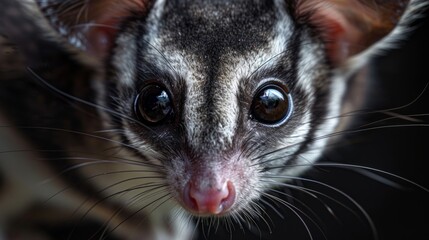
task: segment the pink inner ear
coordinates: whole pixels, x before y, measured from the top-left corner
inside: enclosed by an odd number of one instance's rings
[[[148,0],[122,0],[120,1],[94,1],[94,9],[98,10],[97,13],[92,21],[95,24],[85,33],[86,41],[86,50],[92,55],[100,59],[104,59],[108,55],[111,48],[113,47],[119,27],[124,19],[128,17],[133,12],[140,12],[144,14],[148,8],[149,2]]]
[[[348,58],[362,51],[381,38],[383,34],[387,34],[386,28],[381,17],[383,13],[378,9],[384,9],[380,6],[374,5],[372,6],[364,4],[360,1],[354,0],[298,0],[297,12],[298,16],[309,16],[310,25],[315,27],[325,44],[328,56],[332,63],[337,66],[342,64]]]
[[[92,27],[86,34],[87,47],[87,51],[92,55],[100,59],[104,59],[107,55],[113,46],[114,42],[117,32],[118,25],[118,21],[109,20],[101,23],[97,23],[97,26]]]
[[[355,45],[359,38],[361,33],[358,30],[354,25],[350,24],[348,20],[338,11],[332,7],[320,7],[320,9],[317,9],[311,17],[310,19],[315,26],[317,27],[326,46],[326,51],[331,62],[335,65],[339,65],[343,62],[350,56],[355,53]]]

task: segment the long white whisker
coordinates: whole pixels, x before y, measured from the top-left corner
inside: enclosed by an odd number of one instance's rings
[[[361,169],[379,173],[384,174],[397,179],[401,180],[410,184],[424,191],[429,193],[429,189],[415,182],[396,174],[379,169],[371,167],[353,164],[338,163],[322,162],[317,162],[319,163],[303,164],[294,164],[283,166],[281,166],[281,168],[286,167],[298,167],[303,166],[301,167],[308,166],[325,167],[340,168],[353,170],[354,169]],[[388,185],[397,185],[393,183],[391,184]]]
[[[305,216],[317,226],[320,230],[325,238],[326,240],[326,238],[325,234],[321,230],[317,224],[305,213],[301,210],[295,206],[279,198],[267,193],[264,193],[264,196],[266,196],[272,199],[284,204],[289,210],[293,212],[303,224],[311,240],[313,240],[313,236],[311,232],[309,227],[305,221],[299,214],[300,213],[304,215]]]
[[[311,179],[300,177],[292,176],[272,175],[270,176],[265,177],[268,178],[274,179],[293,180],[301,180],[301,181],[314,183],[325,187],[334,191],[338,193],[344,197],[348,200],[356,207],[357,207],[362,214],[365,218],[369,225],[373,234],[373,238],[374,240],[378,240],[379,239],[377,230],[376,229],[375,225],[372,219],[364,208],[354,199],[349,195],[339,189],[325,183]]]

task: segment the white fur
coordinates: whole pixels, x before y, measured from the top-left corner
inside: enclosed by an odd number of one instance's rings
[[[136,70],[137,68],[135,58],[138,50],[134,39],[135,37],[131,34],[123,33],[125,34],[120,35],[117,41],[118,46],[120,46],[115,53],[112,61],[115,65],[118,71],[117,70],[118,75],[117,78],[120,82],[118,90],[120,93],[120,89],[124,89],[124,88],[133,86],[135,80],[136,74]]]

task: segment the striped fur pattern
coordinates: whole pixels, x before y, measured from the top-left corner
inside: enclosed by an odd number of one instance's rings
[[[357,51],[346,56],[341,63],[331,57],[322,31],[324,26],[317,25],[309,14],[317,13],[318,8],[308,8],[309,1],[254,0],[214,1],[167,0],[145,1],[140,0],[120,1],[41,0],[36,2],[41,10],[36,20],[17,25],[27,29],[39,29],[34,38],[36,46],[52,45],[54,50],[38,51],[23,40],[27,37],[0,23],[0,33],[18,46],[19,63],[32,57],[29,70],[22,66],[13,76],[2,73],[9,69],[3,60],[10,57],[3,51],[0,62],[1,105],[7,119],[1,119],[3,123],[15,122],[17,141],[9,146],[26,146],[29,155],[12,164],[1,164],[1,170],[9,173],[24,165],[38,170],[18,181],[26,187],[45,179],[39,191],[11,191],[10,196],[24,196],[28,201],[20,203],[16,210],[0,215],[6,229],[12,225],[15,216],[49,198],[54,208],[69,212],[77,211],[70,218],[79,220],[80,214],[107,227],[100,235],[110,235],[125,239],[191,239],[195,234],[191,217],[185,206],[184,190],[190,181],[202,188],[225,179],[233,183],[235,188],[234,204],[224,215],[238,222],[252,221],[259,216],[258,201],[268,190],[279,186],[284,181],[298,176],[307,169],[320,157],[338,125],[348,77],[374,55],[389,47],[404,35],[407,25],[422,8],[424,1],[401,1],[403,16],[398,18],[386,34]],[[266,83],[286,85],[292,100],[293,110],[289,120],[268,126],[251,118],[251,105],[257,90]],[[137,96],[150,82],[165,86],[173,103],[173,118],[168,123],[154,126],[140,122],[133,108]],[[115,30],[106,54],[92,54],[98,39],[93,30],[100,26]],[[27,97],[17,104],[22,111],[10,105],[16,91]],[[18,177],[0,173],[0,187]],[[24,12],[37,6],[29,0],[20,6]],[[19,14],[5,14],[7,20],[19,21]],[[20,4],[7,0],[4,6],[18,9]],[[1,158],[14,159],[14,154]],[[20,185],[11,190],[24,189]]]

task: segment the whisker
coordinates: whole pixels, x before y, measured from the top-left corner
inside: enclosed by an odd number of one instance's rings
[[[161,57],[166,63],[167,65],[170,69],[171,70],[175,73],[179,73],[178,72],[171,64],[168,60],[166,56],[156,47],[148,41],[144,39],[143,40],[145,43],[146,44],[152,48],[155,49],[155,50]]]
[[[317,162],[319,163],[305,164],[293,164],[286,166],[281,166],[282,168],[285,167],[292,166],[290,167],[305,166],[310,166],[327,167],[338,168],[349,169],[353,170],[354,169],[359,169],[366,170],[383,174],[401,180],[410,184],[424,191],[429,193],[429,189],[415,182],[396,174],[379,169],[371,167],[361,165],[351,164],[339,163],[321,162]],[[397,184],[392,184],[395,185]]]
[[[250,224],[249,222],[251,221],[246,221],[246,220],[243,215],[235,212],[233,213],[232,213],[231,217],[239,226],[243,233],[245,233],[245,226],[242,224],[247,224],[246,228],[250,229]]]
[[[255,212],[260,219],[264,222],[268,229],[270,234],[272,234],[272,230],[269,222],[265,219],[263,215],[266,215],[269,219],[272,225],[273,223],[273,222],[269,215],[266,212],[259,204],[254,204],[254,205],[258,210],[259,208],[259,211],[255,211]],[[259,212],[260,210],[261,212],[261,213]]]
[[[112,219],[116,216],[120,214],[123,210],[135,204],[139,201],[149,193],[153,196],[164,192],[166,191],[162,187],[157,190],[159,191],[155,191],[157,188],[150,189],[143,192],[137,194],[128,200],[128,203],[117,210],[106,223],[103,231],[100,237],[100,239],[104,239],[103,235],[104,236],[107,236],[113,233],[116,228],[114,229],[109,233],[107,233],[110,223],[110,219]],[[167,198],[166,200],[156,207],[149,212],[149,214],[156,210],[158,207],[170,199],[171,198]],[[119,223],[116,227],[118,227],[133,216],[128,216],[123,222]],[[157,198],[156,201],[161,200],[163,197],[159,198]],[[144,206],[144,208],[145,208],[151,205],[151,204]],[[140,211],[142,210],[141,208]]]
[[[125,170],[121,171],[114,171],[108,172],[92,175],[88,177],[82,178],[84,179],[82,180],[89,181],[96,178],[109,175],[120,174],[127,173],[125,174],[134,173],[158,173],[160,172],[149,170]],[[43,205],[45,205],[51,200],[60,194],[72,188],[73,187],[69,186],[67,187],[66,187],[57,192],[48,198],[43,202]],[[156,178],[162,179],[162,177],[161,177],[149,176],[151,177],[146,177],[152,179],[158,179]],[[108,189],[104,189],[98,192],[99,193],[104,191]]]
[[[159,202],[159,204],[154,208],[156,209],[158,208],[166,202],[170,200],[172,198],[169,193],[166,194],[158,198],[141,208],[136,211],[121,222],[107,233],[107,235],[109,235],[114,232],[117,228],[128,220],[133,217],[138,213],[145,209],[147,207],[157,202]],[[105,238],[106,237],[102,238],[99,240],[104,240]],[[167,198],[165,200],[161,201],[163,198]]]
[[[87,21],[88,7],[88,5],[89,1],[84,1],[84,2],[80,8],[76,16],[76,18],[75,22],[78,23],[80,20],[82,15],[85,14],[85,21]]]
[[[201,218],[199,217],[197,217],[195,225],[192,232],[192,236],[195,236],[197,232],[198,226],[200,226]]]
[[[356,207],[357,207],[362,214],[365,218],[372,232],[374,240],[378,240],[379,238],[375,225],[372,219],[364,208],[354,199],[349,195],[339,189],[325,183],[311,179],[307,178],[292,176],[273,175],[265,177],[268,178],[275,179],[296,180],[300,180],[306,182],[314,183],[322,186],[334,191],[344,197],[348,200]]]
[[[307,218],[315,224],[315,226],[319,228],[325,239],[327,239],[324,233],[320,228],[317,223],[316,223],[305,213],[301,210],[295,206],[294,206],[279,198],[274,196],[267,193],[264,193],[264,196],[266,196],[272,199],[284,204],[288,209],[294,213],[294,215],[298,217],[298,218],[304,226],[311,240],[313,240],[314,239],[310,229],[306,222],[305,221],[299,214],[300,213],[307,217]]]
[[[392,112],[385,112],[384,114],[392,116],[387,118],[382,119],[372,122],[362,125],[359,127],[358,128],[368,127],[369,126],[377,124],[383,122],[397,119],[404,120],[409,122],[420,123],[424,122],[425,121],[415,118],[418,117],[424,117],[429,116],[429,114],[411,114],[407,115],[399,114]]]
[[[348,116],[354,116],[349,114],[352,114],[360,113],[363,114],[369,114],[380,113],[391,112],[404,109],[411,106],[421,99],[424,95],[427,90],[428,90],[429,86],[429,82],[427,82],[421,92],[411,101],[401,106],[391,108],[376,110],[369,111],[361,110],[357,110],[347,113]]]
[[[297,186],[295,185],[282,182],[274,181],[266,181],[269,183],[276,184],[274,185],[286,187],[288,188],[297,190],[308,195],[317,200],[329,211],[330,207],[317,196],[315,194],[322,196],[327,199],[330,200],[335,203],[342,207],[359,219],[361,219],[361,217],[352,209],[338,200],[328,195],[316,190],[301,186]]]
[[[123,164],[137,166],[150,166],[152,165],[147,165],[143,163],[133,162],[126,162],[120,161],[120,162],[112,160],[103,160],[87,158],[75,158],[69,157],[67,158],[57,158],[57,160],[66,159],[84,160],[89,162],[79,163],[81,164],[76,164],[63,170],[59,173],[54,176],[44,180],[43,180],[37,184],[39,185],[43,185],[51,182],[59,178],[65,174],[74,170],[80,169],[86,167],[101,164]]]
[[[301,205],[308,211],[320,222],[322,222],[321,220],[315,212],[306,204],[297,198],[292,196],[291,194],[288,194],[284,192],[279,191],[279,190],[274,189],[270,191],[292,199],[297,202]],[[318,199],[322,204],[326,206],[326,204],[320,199],[316,196],[311,196],[314,197],[316,199]],[[288,202],[288,204],[295,206],[294,204]],[[309,193],[310,195],[310,196],[314,194]],[[307,191],[305,190],[303,189],[303,191]],[[288,201],[284,200],[282,201],[286,201],[286,202]],[[281,217],[283,218],[282,215]]]
[[[411,106],[420,100],[424,95],[428,89],[429,87],[429,82],[427,82],[425,86],[421,92],[411,101],[403,105],[396,107],[374,110],[366,109],[362,109],[354,110],[344,113],[339,114],[341,115],[331,116],[320,118],[323,120],[328,120],[337,118],[354,117],[362,115],[381,114],[390,114],[397,115],[400,119],[399,115],[395,114],[394,111],[402,110],[407,108]],[[416,119],[408,118],[404,118],[413,121]],[[305,124],[309,123],[310,122],[306,122]]]
[[[249,222],[248,229],[252,231],[255,229],[251,227],[253,226],[256,227],[258,233],[254,233],[260,236],[262,236],[262,231],[254,218],[259,216],[258,215],[256,212],[257,212],[254,208],[254,206],[257,204],[253,201],[249,203],[249,206],[244,209],[242,213],[243,214],[246,216],[247,220],[251,220]],[[253,223],[253,225],[250,224]]]
[[[291,51],[290,49],[286,49],[286,50],[280,52],[274,55],[261,64],[252,72],[247,76],[247,79],[251,79],[253,75],[254,75],[259,72],[259,70],[263,68],[266,64],[270,63],[270,62],[286,53]],[[252,66],[254,64],[253,62]]]
[[[148,130],[156,136],[159,134],[152,129],[141,123],[140,121],[123,114],[105,107],[85,100],[72,95],[61,90],[52,85],[46,81],[31,68],[27,66],[27,71],[29,71],[38,80],[50,89],[59,94],[79,103],[98,109],[116,116],[134,123]]]
[[[149,183],[151,184],[144,183],[146,184],[142,184],[135,186],[113,193],[95,201],[84,213],[80,218],[80,220],[76,224],[70,233],[67,239],[69,240],[71,239],[74,232],[83,221],[93,209],[94,209],[100,204],[108,199],[112,198],[112,197],[126,193],[133,190],[145,189],[147,189],[143,192],[149,193],[149,192],[159,188],[165,186],[164,184],[156,183]],[[89,198],[87,198],[74,212],[73,214],[76,214],[89,200]],[[120,207],[109,220],[109,222],[116,216],[116,212],[121,210],[125,208],[124,207]],[[93,237],[101,231],[101,229],[100,229],[91,237]]]
[[[131,145],[118,141],[108,138],[88,133],[75,130],[59,128],[52,127],[36,126],[15,126],[11,125],[13,126],[0,126],[0,128],[15,127],[13,128],[21,129],[40,130],[55,131],[80,135],[81,136],[91,137],[92,138],[109,142],[118,144],[125,147],[132,149],[136,151],[140,150]]]
[[[270,203],[267,201],[266,201],[262,198],[258,200],[261,201],[264,205],[268,206],[272,211],[274,211],[283,221],[285,218],[281,212],[275,207]]]
[[[93,28],[100,27],[114,29],[119,29],[118,27],[110,25],[98,23],[82,23],[80,24],[76,24],[70,27],[70,29],[77,28],[84,28],[91,27],[89,28],[95,27]]]
[[[394,124],[390,125],[382,126],[371,127],[363,129],[345,130],[331,133],[316,137],[311,140],[315,141],[324,139],[332,137],[339,136],[343,134],[355,134],[370,131],[386,129],[393,128],[393,129],[397,128],[414,127],[429,127],[429,124]],[[290,147],[297,146],[301,145],[304,142],[298,142],[288,146],[270,151],[258,156],[251,159],[251,161],[255,161],[273,154],[281,152],[290,148]]]

